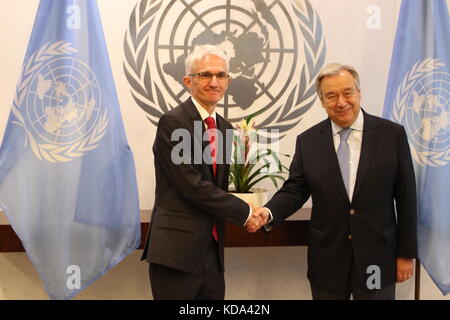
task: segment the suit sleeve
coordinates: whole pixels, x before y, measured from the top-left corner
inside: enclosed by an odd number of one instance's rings
[[[397,158],[398,164],[397,177],[395,187],[395,197],[397,217],[398,227],[398,246],[397,253],[398,257],[409,258],[417,258],[417,211],[416,188],[414,169],[406,133],[402,126],[401,131],[398,137],[398,153]]]
[[[174,164],[171,155],[173,149],[180,141],[171,141],[171,136],[173,131],[178,128],[184,128],[176,117],[164,115],[159,122],[155,142],[153,147],[155,159],[155,164],[161,168],[167,178],[170,179],[172,185],[181,194],[184,199],[203,212],[210,214],[229,221],[242,227],[249,216],[249,205],[240,199],[224,191],[211,182],[202,179],[201,173],[197,171],[193,165],[194,157],[190,148],[186,148],[182,151],[190,154],[184,154],[184,159],[189,158],[191,163]]]
[[[271,211],[273,218],[272,226],[275,226],[279,224],[302,207],[304,203],[308,200],[310,193],[309,187],[303,171],[302,150],[300,140],[301,136],[297,136],[297,140],[295,153],[289,169],[289,177],[284,183],[282,187],[265,206]]]

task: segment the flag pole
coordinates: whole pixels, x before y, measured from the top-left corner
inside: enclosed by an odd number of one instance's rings
[[[420,289],[421,271],[421,264],[419,259],[417,257],[416,262],[416,266],[415,285],[415,296],[414,300],[420,300]]]

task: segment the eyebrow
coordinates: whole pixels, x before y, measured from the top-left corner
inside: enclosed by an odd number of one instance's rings
[[[357,89],[356,88],[348,87],[343,89],[344,93],[346,91],[357,91]],[[332,94],[337,94],[337,91],[333,90],[331,90],[329,91],[324,93],[325,95]]]

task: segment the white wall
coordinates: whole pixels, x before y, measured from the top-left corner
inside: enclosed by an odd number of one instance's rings
[[[327,62],[339,62],[351,64],[359,70],[361,75],[363,106],[368,112],[378,115],[382,113],[385,89],[399,9],[400,0],[316,0],[311,2],[321,17],[327,44]],[[227,248],[227,299],[310,299],[309,286],[306,278],[305,247],[288,247],[284,248]],[[138,0],[98,0],[100,10],[126,131],[136,162],[141,209],[151,209],[154,200],[153,161],[151,150],[155,129],[145,118],[143,111],[137,107],[130,94],[130,89],[123,72],[123,38],[128,26],[130,14]],[[3,134],[38,5],[38,0],[3,0],[0,9],[0,60],[2,72],[0,76],[0,139]],[[140,251],[127,258],[105,276],[79,295],[76,299],[147,299],[151,297],[147,274],[147,264],[139,262]],[[47,299],[40,282],[25,253],[0,253],[0,299]],[[292,153],[296,135],[324,118],[325,113],[317,102],[299,124],[281,141],[282,152]],[[422,284],[422,299],[438,299],[443,297],[423,269]],[[366,10],[374,4],[380,11],[380,29],[367,29],[367,20],[370,15]],[[413,279],[399,286],[398,299],[409,299],[413,298]]]

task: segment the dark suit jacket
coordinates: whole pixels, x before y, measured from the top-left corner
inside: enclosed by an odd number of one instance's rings
[[[416,189],[414,172],[408,142],[404,128],[396,123],[364,113],[364,125],[360,159],[352,201],[350,202],[345,188],[332,138],[331,120],[327,119],[306,131],[297,137],[295,154],[290,167],[289,177],[282,187],[266,205],[271,210],[274,217],[273,225],[279,224],[303,205],[311,195],[313,204],[309,230],[308,267],[308,278],[317,287],[324,290],[343,290],[346,285],[352,259],[356,262],[358,273],[364,286],[372,272],[367,273],[367,268],[372,265],[380,266],[382,288],[394,284],[396,277],[396,257],[417,258],[416,220]]]
[[[203,135],[205,130],[201,117],[190,98],[160,118],[153,148],[156,184],[155,199],[149,233],[142,257],[152,263],[163,265],[187,272],[196,272],[201,265],[209,244],[211,243],[213,223],[217,217],[218,226],[220,263],[223,271],[224,237],[224,219],[243,227],[249,213],[249,205],[236,197],[227,193],[228,185],[229,165],[224,161],[220,161],[221,152],[231,147],[232,139],[227,139],[225,129],[232,129],[232,125],[217,114],[216,123],[217,128],[222,132],[223,140],[222,149],[218,145],[217,175],[215,179],[210,165],[204,161],[203,150],[208,146],[209,142],[203,140],[199,134],[194,135],[194,122],[198,120],[196,128],[200,128]],[[183,139],[171,141],[172,134],[176,129],[180,129],[190,147],[181,151],[185,160],[189,159],[188,163],[174,164],[171,158],[172,151]],[[194,159],[194,150],[198,153]]]

